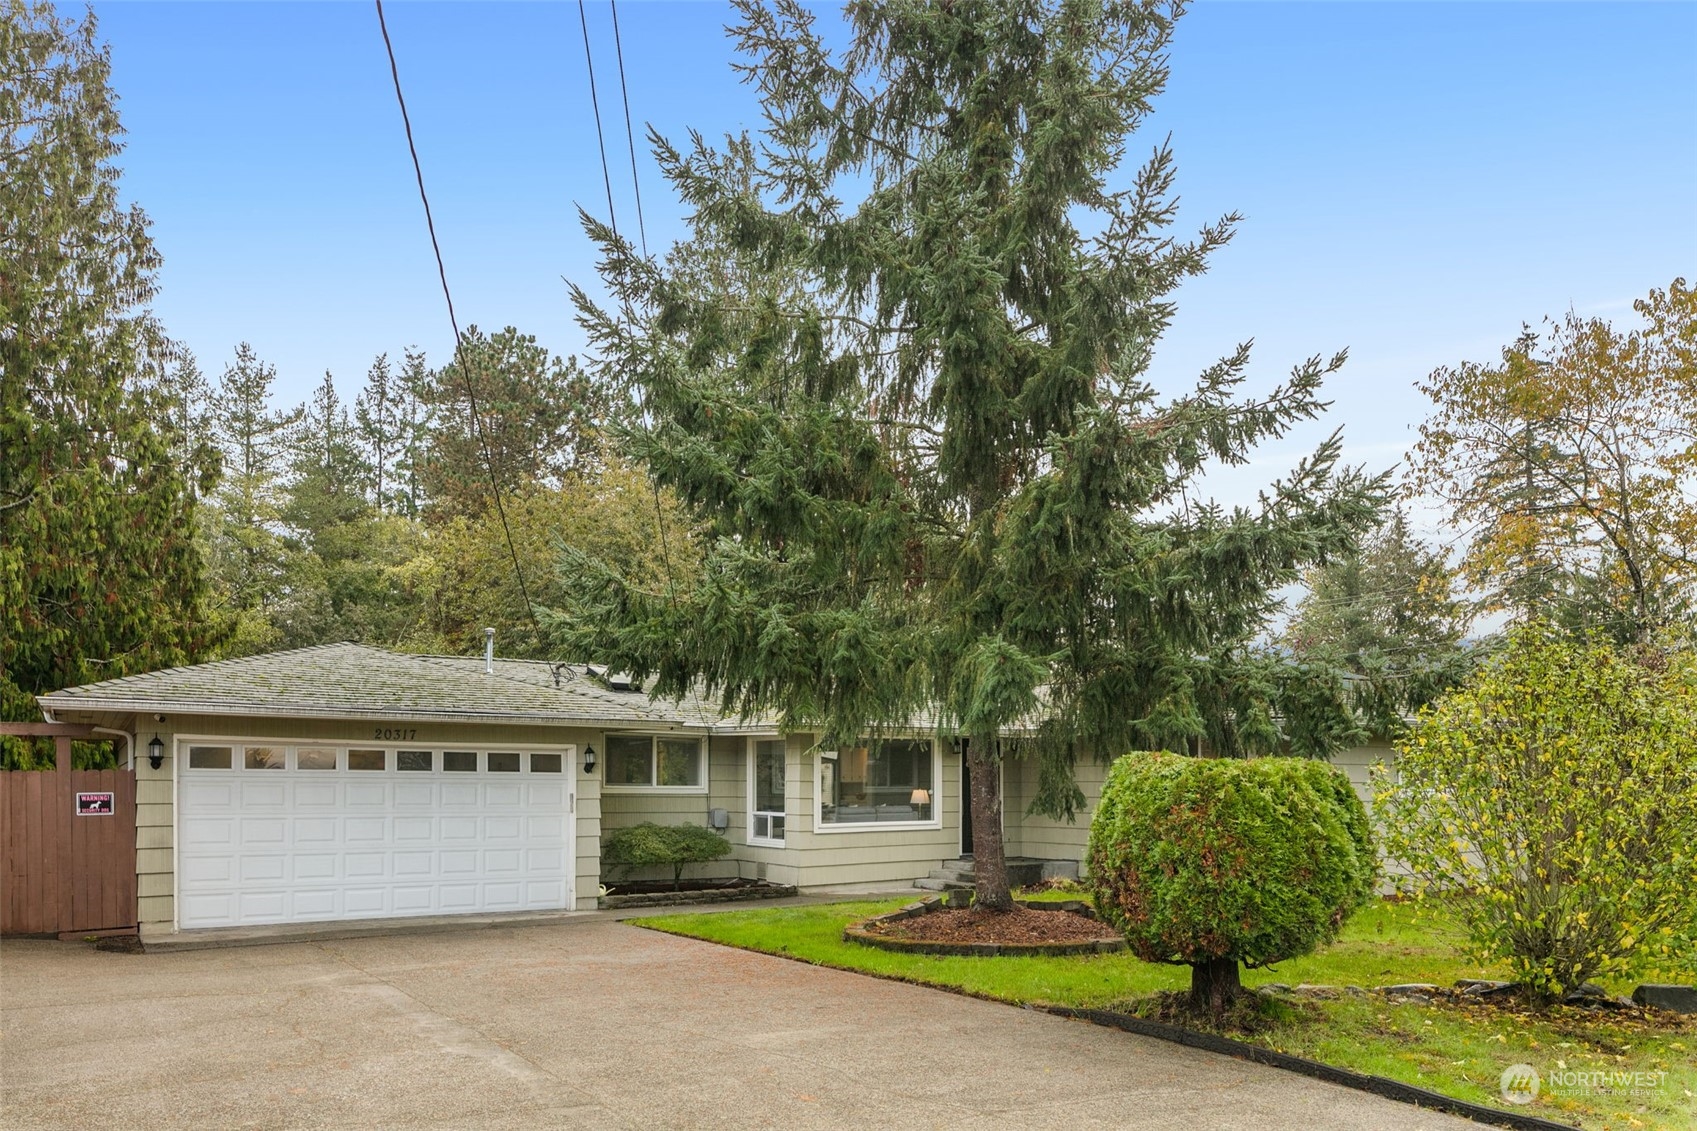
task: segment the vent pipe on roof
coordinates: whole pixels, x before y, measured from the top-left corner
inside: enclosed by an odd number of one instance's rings
[[[484,630],[485,645],[486,674],[493,674],[494,646],[495,629],[487,626]]]

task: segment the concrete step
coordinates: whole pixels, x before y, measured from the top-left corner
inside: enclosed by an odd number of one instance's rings
[[[945,892],[955,890],[970,890],[973,886],[972,884],[959,882],[955,880],[926,877],[914,881],[914,887],[921,890]]]

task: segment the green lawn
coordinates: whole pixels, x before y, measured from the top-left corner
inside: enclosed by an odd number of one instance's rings
[[[1553,1097],[1545,1092],[1525,1111],[1594,1128],[1654,1127],[1697,1131],[1697,1023],[1680,1032],[1646,1031],[1587,1011],[1559,1010],[1536,1016],[1495,1009],[1391,1004],[1380,997],[1348,997],[1302,1004],[1291,1020],[1246,1039],[1318,1060],[1419,1085],[1472,1101],[1503,1107],[1497,1081],[1505,1067],[1523,1061],[1548,1076],[1551,1071],[1665,1071],[1665,1081],[1641,1097],[1621,1098],[1589,1092]],[[845,942],[840,934],[845,923],[895,909],[906,899],[788,908],[672,915],[635,921],[641,926],[835,967],[943,987],[997,1000],[1136,1009],[1139,997],[1188,986],[1188,969],[1144,963],[1124,954],[1066,958],[966,958],[898,954]],[[1247,986],[1273,982],[1371,986],[1399,982],[1453,983],[1457,978],[1500,976],[1502,972],[1459,958],[1455,934],[1408,904],[1379,903],[1355,916],[1337,943],[1314,956],[1243,974]]]

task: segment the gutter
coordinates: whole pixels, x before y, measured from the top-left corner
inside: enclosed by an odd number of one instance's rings
[[[44,711],[145,713],[229,717],[298,718],[357,721],[397,721],[565,726],[653,732],[711,734],[711,724],[690,724],[656,719],[583,716],[563,716],[556,713],[472,712],[453,712],[416,709],[368,709],[285,706],[253,704],[209,704],[165,701],[107,701],[77,698],[38,699]]]

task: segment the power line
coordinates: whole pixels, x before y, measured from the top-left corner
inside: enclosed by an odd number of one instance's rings
[[[593,112],[596,128],[608,205],[610,226],[617,237],[617,226],[610,180],[610,175],[598,102],[584,0],[578,0],[579,11],[585,50]]]
[[[505,512],[489,446],[479,410],[454,306],[411,127],[395,56],[384,16],[382,0],[375,0],[380,29],[390,64],[392,77],[421,200],[454,338],[454,360],[460,371],[476,436],[481,450],[491,492],[524,603],[533,625],[540,627],[529,593]]]
[[[610,0],[621,91],[630,157],[634,196],[638,219],[640,244],[643,255],[647,259],[646,239],[636,155],[622,52],[622,46],[617,15],[616,0]]]

